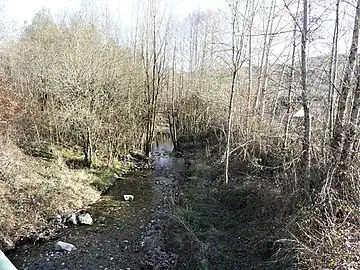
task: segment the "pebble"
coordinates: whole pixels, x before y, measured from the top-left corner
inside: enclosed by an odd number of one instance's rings
[[[65,242],[59,241],[55,244],[55,250],[58,251],[67,251],[69,252],[73,250],[76,250],[76,247],[72,244],[70,244]]]
[[[98,218],[99,223],[100,222],[104,222],[106,219],[106,218],[102,216]]]

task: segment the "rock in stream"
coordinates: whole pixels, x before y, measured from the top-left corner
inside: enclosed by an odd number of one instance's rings
[[[56,251],[65,251],[70,252],[77,249],[76,248],[73,244],[72,244],[60,241],[59,241],[55,243],[55,247],[54,245]]]

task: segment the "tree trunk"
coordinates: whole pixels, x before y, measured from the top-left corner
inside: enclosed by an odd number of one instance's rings
[[[336,115],[336,119],[334,129],[334,133],[332,138],[331,145],[332,155],[333,161],[339,161],[341,158],[341,154],[343,149],[344,143],[344,124],[347,114],[347,110],[351,80],[355,63],[357,53],[358,49],[359,31],[360,4],[360,0],[357,1],[356,13],[354,21],[354,25],[353,32],[352,41],[347,65],[342,82],[341,91],[339,95],[338,104],[338,111]]]
[[[308,21],[308,0],[303,0],[303,26],[301,38],[301,75],[302,97],[302,101],[304,113],[304,127],[303,150],[303,160],[306,180],[305,178],[304,188],[307,189],[308,187],[310,175],[311,161],[310,145],[311,141],[311,122],[310,113],[309,94],[307,86],[307,43]]]
[[[332,43],[331,56],[329,70],[329,85],[328,102],[329,106],[327,123],[327,127],[325,130],[326,134],[324,136],[326,140],[326,137],[331,138],[331,137],[333,133],[333,122],[334,112],[335,86],[337,75],[337,69],[338,49],[338,45],[339,23],[339,14],[340,0],[337,0],[336,7],[336,14],[334,30],[333,39]]]
[[[254,16],[254,1],[252,1],[251,12],[252,12],[250,22],[249,28],[248,49],[248,80],[247,99],[247,103],[246,124],[246,135],[247,139],[249,139],[250,129],[249,123],[249,119],[251,116],[251,96],[253,85],[253,69],[252,64],[253,66],[252,59],[253,55],[252,54],[252,32]]]
[[[237,70],[234,70],[232,76],[232,80],[230,96],[229,104],[228,109],[227,129],[227,135],[226,148],[226,152],[225,163],[226,161],[225,168],[225,183],[226,185],[229,181],[229,165],[230,145],[231,136],[232,122],[232,107],[234,95],[235,86],[237,74]]]
[[[84,157],[85,155],[84,162],[86,164],[84,164],[87,168],[91,168],[92,167],[93,151],[93,147],[92,143],[91,136],[90,128],[88,127],[87,126],[86,140],[84,150]]]
[[[242,31],[240,35],[238,35],[239,21],[238,15],[239,9],[239,0],[234,0],[232,7],[232,21],[231,28],[232,26],[231,49],[231,62],[232,74],[231,83],[230,96],[228,108],[227,129],[226,147],[225,156],[225,184],[229,183],[229,163],[230,151],[232,128],[232,124],[233,104],[235,88],[238,74],[242,64],[242,53],[244,44],[244,40],[245,28],[246,23],[244,20],[242,26]],[[246,1],[245,13],[244,11],[245,16],[243,17],[247,17],[248,13],[249,5],[250,0]]]
[[[285,129],[284,131],[285,135],[283,148],[286,149],[288,145],[289,131],[290,124],[291,120],[292,106],[292,96],[293,86],[295,67],[296,46],[296,36],[297,24],[298,23],[294,22],[293,36],[292,51],[291,65],[290,67],[289,82],[287,100],[287,107],[286,116]],[[299,6],[299,1],[298,3],[297,11],[296,15],[298,14]]]
[[[347,165],[347,161],[350,161],[353,157],[353,149],[355,140],[358,130],[359,119],[360,103],[360,66],[358,66],[357,69],[357,82],[355,90],[354,99],[350,116],[350,122],[348,126],[346,134],[345,133],[344,145],[341,156],[341,161],[345,164],[343,165]]]

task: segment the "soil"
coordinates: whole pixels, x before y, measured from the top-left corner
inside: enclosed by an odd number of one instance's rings
[[[139,171],[118,180],[98,202],[86,209],[94,219],[94,224],[90,226],[74,226],[66,228],[51,241],[26,244],[8,253],[7,256],[18,269],[101,269],[177,269],[177,255],[166,251],[164,233],[169,215],[170,207],[169,201],[176,193],[176,183],[183,174],[185,167],[183,158],[170,156],[167,151],[169,146],[156,148],[155,163],[154,171]],[[63,241],[75,245],[77,250],[69,252],[56,252],[53,245],[58,241]],[[134,195],[134,200],[129,202],[122,201],[124,193]]]

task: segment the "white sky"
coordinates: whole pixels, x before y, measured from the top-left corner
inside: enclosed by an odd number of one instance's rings
[[[70,11],[75,11],[80,7],[83,2],[95,4],[96,8],[106,7],[110,12],[113,18],[117,21],[121,22],[121,26],[130,26],[134,9],[134,4],[143,1],[147,2],[147,0],[61,0],[0,0],[0,5],[3,9],[7,22],[15,22],[16,27],[13,27],[12,36],[16,34],[25,21],[30,23],[34,15],[43,8],[49,9],[54,17],[65,10]],[[171,10],[174,17],[180,20],[184,18],[192,12],[196,10],[217,9],[222,9],[227,8],[226,0],[161,0]],[[322,45],[321,42],[328,42],[332,40],[326,37],[310,45],[311,51],[311,55],[315,55],[329,52],[329,46]],[[351,35],[346,31],[339,43],[342,53],[348,51],[349,38]],[[327,29],[330,37],[332,33],[333,17],[330,18]],[[350,30],[352,26],[352,22],[348,27],[347,23],[342,22],[345,26],[345,30]],[[281,53],[283,48],[281,45],[276,48],[277,53]],[[346,7],[351,13],[353,13],[353,8]],[[263,0],[262,4],[266,3],[267,0]],[[335,1],[329,0],[329,3]],[[282,4],[282,0],[278,1]]]
[[[64,10],[75,10],[81,6],[82,0],[60,0],[62,1],[54,0],[0,0],[0,5],[3,6],[6,17],[8,21],[13,20],[19,25],[22,25],[26,21],[30,22],[36,12],[40,11],[44,7],[50,10],[54,15]],[[216,9],[224,6],[226,2],[225,0],[165,0],[164,3],[168,5],[172,10],[174,14],[180,17],[186,17],[188,14],[197,9]],[[112,12],[117,13],[124,23],[131,23],[132,6],[136,0],[93,0],[92,2],[96,3],[102,6],[108,7]]]

